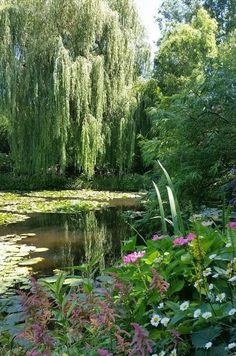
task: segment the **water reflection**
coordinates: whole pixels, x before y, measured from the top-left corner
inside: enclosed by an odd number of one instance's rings
[[[129,236],[129,228],[125,223],[122,214],[123,208],[111,208],[99,211],[84,212],[79,214],[35,214],[29,219],[20,223],[15,224],[0,228],[0,235],[9,234],[35,233],[36,235],[24,239],[24,244],[36,246],[37,248],[45,247],[49,249],[39,255],[45,259],[33,266],[33,273],[37,272],[41,276],[52,275],[54,269],[58,269],[62,267],[79,265],[84,262],[88,263],[97,258],[99,259],[99,267],[103,269],[105,265],[110,265],[119,257],[121,241]],[[30,257],[37,257],[40,253],[32,253]]]

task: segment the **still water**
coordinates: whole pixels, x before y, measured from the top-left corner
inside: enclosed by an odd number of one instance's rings
[[[49,213],[32,214],[29,219],[19,223],[13,224],[0,228],[0,235],[13,234],[18,235],[28,233],[35,233],[35,236],[28,237],[23,240],[18,242],[19,244],[23,243],[30,246],[35,246],[38,248],[47,248],[48,250],[40,253],[32,252],[30,256],[32,258],[40,256],[43,260],[32,266],[33,273],[39,276],[49,276],[53,274],[53,270],[69,266],[77,266],[82,263],[90,263],[94,258],[98,258],[100,267],[111,265],[120,255],[121,245],[122,241],[128,238],[131,232],[123,217],[123,212],[129,208],[123,206],[110,208],[97,211],[83,212],[76,214],[55,214]]]

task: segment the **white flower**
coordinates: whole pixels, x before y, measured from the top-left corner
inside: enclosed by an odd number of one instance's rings
[[[177,352],[176,349],[173,349],[170,354],[170,356],[177,356]]]
[[[203,272],[203,276],[206,276],[204,277],[211,275],[212,271],[211,273],[211,268],[210,267],[208,268],[204,271]]]
[[[230,242],[226,244],[225,247],[227,248],[232,247],[232,244]]]
[[[154,314],[151,319],[151,325],[152,325],[156,327],[158,326],[161,320],[161,318],[158,314]]]
[[[209,284],[208,288],[210,289],[208,290],[212,290],[214,287],[214,286],[211,282],[211,284]]]
[[[216,301],[220,302],[221,304],[226,297],[226,294],[224,293],[222,293],[216,296]]]
[[[162,350],[158,355],[159,356],[165,356],[166,354],[166,352]]]
[[[231,277],[228,281],[228,282],[233,283],[236,281],[236,276]]]
[[[235,348],[236,347],[236,343],[234,341],[232,344],[231,342],[228,346],[228,348],[229,350]]]
[[[200,309],[196,309],[194,312],[194,318],[198,318],[201,314],[201,310]]]
[[[219,276],[219,274],[217,273],[212,276],[214,278],[218,278]]]
[[[169,322],[170,319],[166,317],[161,320],[161,324],[165,326],[166,327]]]
[[[164,255],[167,256],[171,253],[168,252],[164,252]]]
[[[229,312],[228,314],[229,316],[233,316],[236,312],[236,309],[234,308],[232,308]]]
[[[201,279],[197,280],[194,284],[195,289],[196,288],[199,287],[203,280]]]
[[[205,348],[208,349],[212,347],[212,342],[209,342],[205,344]]]
[[[214,222],[209,220],[207,221],[203,221],[202,224],[203,226],[207,227],[212,225],[213,223]]]
[[[209,256],[209,259],[212,260],[216,257],[216,254],[213,254]]]
[[[180,310],[183,311],[187,310],[189,307],[189,301],[187,301],[183,302],[180,306]]]
[[[208,319],[212,317],[212,313],[210,312],[206,312],[202,314],[202,316],[204,319]]]
[[[156,308],[161,309],[164,307],[164,303],[162,301],[158,306],[158,307]]]
[[[153,354],[152,356],[159,356],[157,354]]]

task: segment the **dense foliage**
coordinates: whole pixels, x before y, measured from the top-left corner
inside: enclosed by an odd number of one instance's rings
[[[0,114],[8,119],[11,152],[15,172],[26,174],[44,174],[49,172],[64,173],[66,166],[77,172],[81,170],[89,176],[93,174],[95,167],[107,167],[123,173],[132,166],[135,142],[135,121],[133,115],[136,101],[132,87],[137,78],[145,69],[149,53],[143,42],[143,30],[132,1],[76,0],[56,0],[52,1],[36,0],[3,0],[0,6]]]
[[[188,7],[188,11],[192,11],[190,19],[186,18],[184,23],[176,18],[171,17],[172,25],[163,32],[163,37],[155,59],[156,99],[152,105],[146,107],[146,112],[152,122],[151,138],[142,139],[142,147],[143,159],[150,168],[158,158],[162,161],[174,180],[181,198],[188,202],[190,200],[195,205],[215,199],[222,199],[226,194],[226,185],[233,180],[232,169],[235,165],[235,159],[234,155],[236,138],[235,126],[236,108],[235,104],[236,66],[235,60],[236,56],[235,25],[219,42],[217,36],[219,32],[216,19],[211,18],[205,9],[201,8],[194,12]],[[227,193],[227,199],[232,199],[232,188],[230,194]],[[173,8],[169,15],[176,16]],[[176,3],[176,7],[180,10],[181,6]],[[154,94],[151,90],[150,97]]]

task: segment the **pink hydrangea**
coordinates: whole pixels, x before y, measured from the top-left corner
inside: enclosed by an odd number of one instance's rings
[[[186,237],[186,238],[189,242],[193,240],[195,237],[196,239],[196,234],[192,233],[189,233]]]
[[[184,238],[185,237],[178,237],[180,238],[176,238],[173,242],[173,245],[176,246],[181,246],[185,245],[189,243],[189,240]]]
[[[194,233],[190,233],[185,237],[179,237],[174,240],[173,243],[174,246],[182,246],[186,245],[190,242],[195,238],[196,238],[196,235]]]
[[[161,240],[166,236],[163,235],[159,236],[156,234],[155,233],[152,237],[153,242],[154,241]]]
[[[230,222],[227,226],[233,229],[236,229],[236,221],[232,221],[234,222]]]
[[[145,251],[140,251],[142,252],[134,252],[123,257],[123,261],[125,264],[134,263],[139,259],[143,257],[145,255]]]
[[[104,349],[98,349],[97,351],[99,355],[100,356],[113,356],[113,353],[110,353],[108,350]]]

